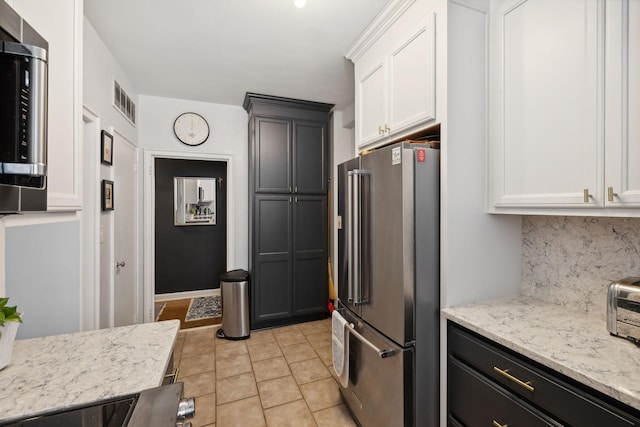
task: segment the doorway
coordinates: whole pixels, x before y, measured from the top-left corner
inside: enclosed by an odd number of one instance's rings
[[[198,291],[205,291],[219,288],[219,276],[227,270],[227,163],[222,161],[214,161],[187,159],[156,158],[155,163],[155,210],[153,214],[155,218],[155,295],[177,294]],[[213,208],[215,215],[215,222],[202,224],[197,222],[191,223],[196,225],[177,225],[174,218],[176,209],[175,186],[175,177],[192,177],[209,181],[211,185],[214,202],[207,204],[207,209]]]
[[[234,193],[234,182],[227,177],[234,177],[233,166],[233,156],[224,154],[189,153],[182,151],[178,152],[146,149],[144,153],[144,207],[145,211],[144,238],[144,322],[151,322],[155,320],[156,278],[156,221],[155,212],[159,209],[156,205],[156,178],[155,163],[157,159],[197,160],[212,162],[222,162],[226,164],[226,174],[227,180],[223,182],[226,197],[218,197],[218,200],[224,199],[227,207],[226,230],[234,230],[236,218],[230,198]],[[234,237],[226,233],[226,267],[227,271],[230,265],[236,266]],[[176,295],[184,298],[217,293],[217,291],[204,291],[182,292]],[[174,297],[170,294],[163,294],[169,299]]]

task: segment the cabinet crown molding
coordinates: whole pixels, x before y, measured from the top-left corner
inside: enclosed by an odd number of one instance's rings
[[[402,15],[417,0],[391,0],[377,15],[354,42],[345,54],[345,57],[355,63]]]
[[[243,104],[243,108],[249,113],[254,106],[259,104],[274,107],[294,107],[300,109],[310,110],[324,112],[329,112],[335,106],[332,104],[302,100],[276,96],[247,92]]]

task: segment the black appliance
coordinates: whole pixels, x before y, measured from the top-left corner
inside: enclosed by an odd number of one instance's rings
[[[183,383],[179,382],[146,390],[134,395],[117,398],[56,412],[44,414],[0,425],[4,427],[49,427],[54,426],[77,427],[152,427],[190,427],[191,423],[184,420],[193,417],[195,413],[195,398],[182,398],[183,388]]]
[[[0,213],[7,213],[27,211],[42,211],[47,209],[47,119],[48,97],[48,43],[15,12],[5,3],[1,1],[0,8]]]
[[[0,58],[0,135],[1,146],[0,153],[0,183],[43,189],[46,185],[46,157],[47,79],[47,51],[39,47],[15,42],[4,41],[1,43]]]

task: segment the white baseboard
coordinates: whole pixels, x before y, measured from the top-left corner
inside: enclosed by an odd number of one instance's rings
[[[159,294],[155,295],[154,302],[161,302],[170,300],[174,300],[192,298],[208,296],[213,296],[220,295],[220,288],[212,289],[193,291],[180,292],[164,294]]]

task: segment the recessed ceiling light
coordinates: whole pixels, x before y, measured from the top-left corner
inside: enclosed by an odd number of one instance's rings
[[[306,0],[294,0],[294,2],[295,6],[299,8],[303,8],[305,6],[306,2]]]

